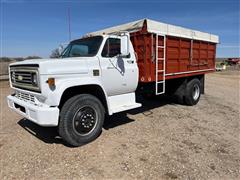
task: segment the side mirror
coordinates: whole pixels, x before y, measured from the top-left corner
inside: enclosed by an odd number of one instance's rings
[[[124,35],[122,36],[121,37],[121,56],[125,56],[129,55],[129,36],[128,35]]]

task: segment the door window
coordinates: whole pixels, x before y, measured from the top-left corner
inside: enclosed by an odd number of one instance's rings
[[[106,41],[102,51],[102,57],[112,57],[116,56],[120,54],[120,39],[114,38],[108,38],[107,41]]]

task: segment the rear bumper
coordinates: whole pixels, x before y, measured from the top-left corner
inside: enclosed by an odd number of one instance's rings
[[[16,112],[21,115],[33,122],[41,126],[47,126],[45,127],[54,126],[58,126],[59,110],[57,107],[51,107],[43,105],[36,105],[26,101],[16,98],[15,96],[9,95],[7,98],[8,106]]]

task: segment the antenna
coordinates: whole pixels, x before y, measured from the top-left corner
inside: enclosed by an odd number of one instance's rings
[[[70,8],[68,8],[68,23],[69,37],[69,43],[71,40],[71,25],[70,22],[71,24],[70,19],[71,21],[70,16]]]

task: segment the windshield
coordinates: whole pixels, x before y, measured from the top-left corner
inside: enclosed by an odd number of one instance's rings
[[[91,37],[75,40],[70,43],[64,50],[61,55],[62,58],[71,57],[86,57],[95,56],[97,53],[102,41],[103,37],[101,36],[94,36],[96,37]]]

